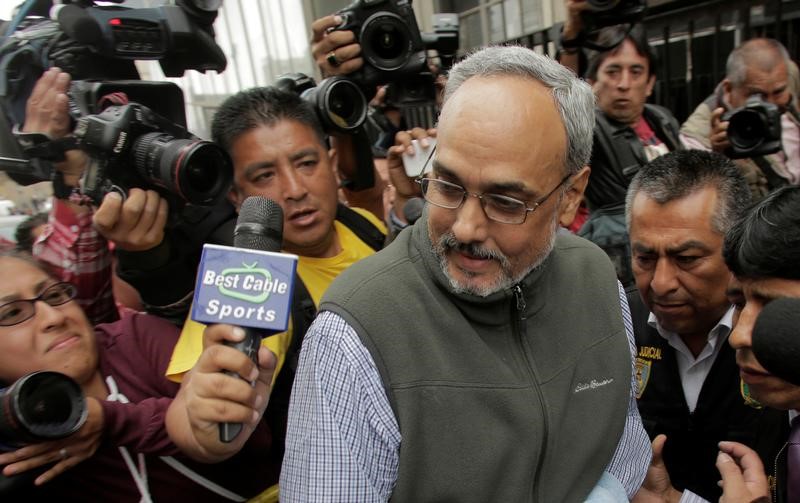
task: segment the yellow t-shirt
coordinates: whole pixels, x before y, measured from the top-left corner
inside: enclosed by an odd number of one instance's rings
[[[334,279],[343,271],[358,260],[374,253],[373,249],[362,241],[349,229],[338,221],[334,221],[335,229],[338,236],[342,251],[334,257],[324,258],[299,257],[297,269],[298,274],[308,290],[315,305],[318,306],[322,295]],[[173,353],[166,374],[169,379],[179,383],[183,374],[192,368],[202,352],[202,335],[205,325],[187,318]],[[262,345],[268,348],[277,356],[278,360],[273,382],[282,367],[287,352],[291,344],[292,330],[291,322],[288,330],[264,339]],[[371,212],[358,208],[352,208],[365,217],[385,234],[385,226]]]

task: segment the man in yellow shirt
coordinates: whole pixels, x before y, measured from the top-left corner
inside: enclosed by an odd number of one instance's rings
[[[329,147],[313,107],[293,93],[269,86],[242,91],[227,99],[216,113],[212,125],[212,138],[232,156],[235,177],[228,198],[237,210],[247,197],[257,195],[272,199],[280,205],[284,214],[283,251],[299,255],[290,327],[288,331],[265,339],[264,343],[278,358],[269,409],[264,416],[272,428],[273,444],[270,455],[274,460],[274,470],[264,475],[277,481],[283,453],[286,413],[302,337],[316,312],[316,306],[330,283],[346,268],[382,247],[387,229],[377,216],[365,210],[343,206],[338,199],[339,179],[336,150]],[[202,336],[204,325],[187,320],[172,356],[167,373],[172,380],[178,381],[194,366],[202,351]],[[382,187],[378,186],[361,198],[382,197]]]

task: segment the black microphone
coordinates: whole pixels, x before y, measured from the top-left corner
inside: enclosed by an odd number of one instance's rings
[[[102,30],[98,23],[85,9],[73,4],[55,5],[50,13],[51,19],[55,20],[61,28],[63,32],[73,40],[83,45],[95,47],[101,44],[103,37]]]
[[[784,380],[794,385],[800,386],[800,298],[780,298],[769,302],[762,310],[756,320],[752,335],[752,344],[754,355],[767,371]]]
[[[425,202],[423,198],[418,197],[414,197],[409,199],[406,203],[403,208],[403,214],[405,218],[409,225],[413,225],[420,217],[422,214]]]
[[[272,252],[280,252],[282,244],[283,218],[282,208],[275,201],[259,196],[251,196],[244,201],[240,208],[234,231],[234,247],[239,248]],[[261,329],[244,326],[245,338],[238,343],[226,342],[226,344],[245,353],[258,365],[258,352],[262,339],[273,333]],[[242,430],[242,423],[219,423],[219,429],[220,441],[227,443],[231,442]],[[227,371],[228,375],[235,375]]]

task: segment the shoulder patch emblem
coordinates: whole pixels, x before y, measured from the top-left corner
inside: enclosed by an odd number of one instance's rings
[[[651,373],[652,361],[644,358],[636,357],[635,368],[636,398],[640,399],[647,385]]]
[[[751,396],[748,385],[744,381],[740,379],[740,392],[744,400],[744,404],[751,407],[755,409],[762,409],[763,405]]]

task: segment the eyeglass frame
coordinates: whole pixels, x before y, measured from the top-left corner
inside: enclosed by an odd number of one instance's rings
[[[10,301],[0,305],[0,314],[5,307],[12,304],[21,303],[25,303],[31,306],[31,312],[30,316],[10,324],[4,324],[0,316],[0,327],[6,327],[18,325],[33,318],[36,314],[36,302],[41,301],[52,307],[56,307],[64,305],[73,300],[77,297],[78,291],[77,286],[69,282],[56,282],[47,287],[36,297],[28,299],[18,299]],[[55,287],[61,287],[68,286],[67,294],[68,296],[67,300],[56,304],[51,304],[44,299],[45,295]]]
[[[414,181],[419,184],[425,201],[442,208],[447,209],[459,209],[467,199],[467,196],[473,196],[480,200],[482,210],[488,219],[494,222],[511,225],[520,225],[525,222],[529,213],[532,213],[548,200],[565,182],[574,175],[568,173],[553,189],[542,198],[530,207],[527,202],[508,196],[500,194],[488,193],[489,196],[498,196],[521,203],[525,210],[523,218],[520,222],[504,222],[491,217],[486,211],[484,199],[487,193],[481,193],[471,192],[461,185],[435,178],[419,176]],[[460,188],[463,192],[461,200],[457,206],[451,207],[441,205],[427,199],[427,192],[424,188],[423,182],[430,181],[443,183]],[[428,166],[436,150],[435,144],[426,160],[422,173],[425,173]]]

